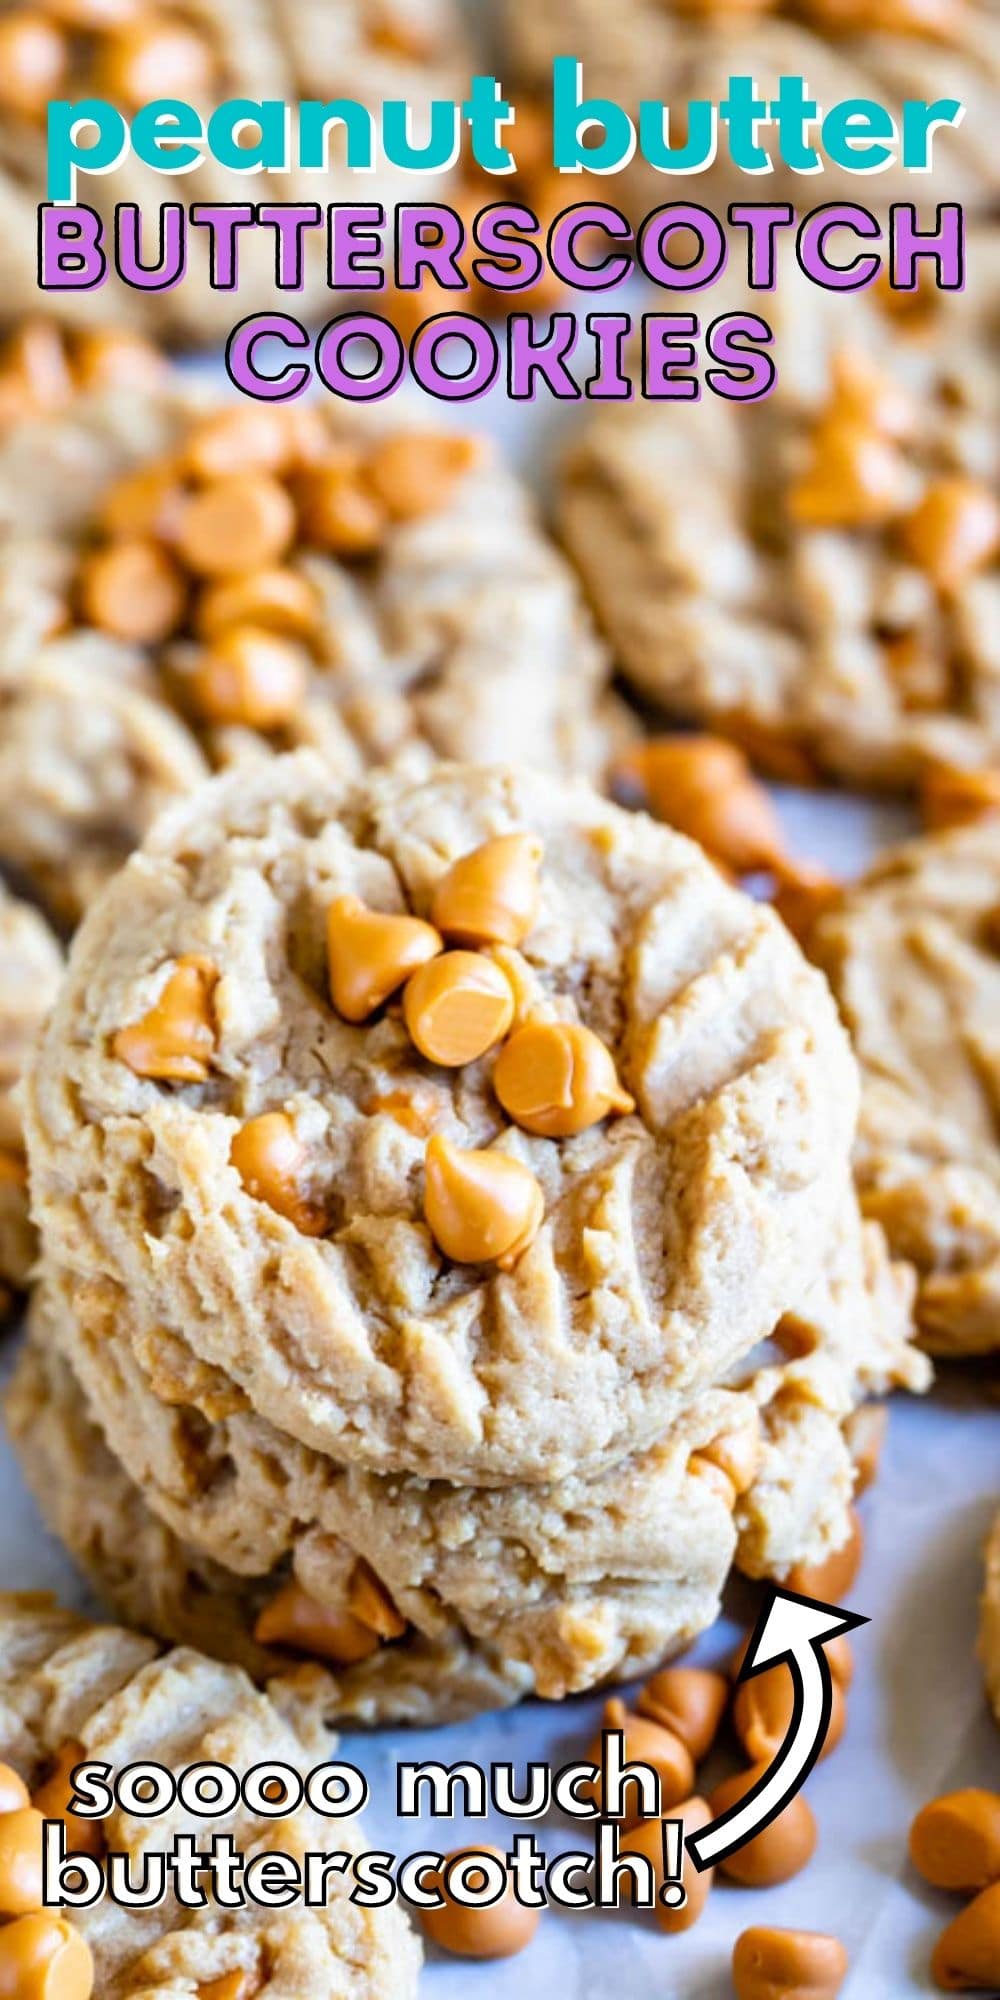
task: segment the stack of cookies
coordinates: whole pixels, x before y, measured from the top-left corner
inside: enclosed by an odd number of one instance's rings
[[[849,1169],[858,1099],[857,1070],[828,989],[774,913],[729,885],[696,845],[576,783],[516,768],[451,765],[350,776],[303,751],[252,761],[175,804],[87,912],[22,1097],[41,1256],[31,1335],[8,1402],[10,1429],[43,1507],[103,1591],[129,1619],[267,1674],[293,1667],[325,1716],[445,1718],[535,1691],[555,1697],[648,1667],[712,1622],[729,1568],[796,1578],[851,1536],[853,1415],[867,1396],[927,1378],[910,1336],[910,1279],[889,1263],[878,1225],[861,1223]]]

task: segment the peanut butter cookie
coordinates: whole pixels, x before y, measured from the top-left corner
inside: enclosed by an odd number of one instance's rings
[[[996,1140],[1000,1076],[997,1028],[1000,993],[997,916],[1000,899],[1000,821],[988,821],[914,840],[884,857],[810,932],[809,951],[829,974],[862,1067],[864,1092],[855,1166],[862,1206],[884,1226],[895,1253],[912,1261],[918,1273],[917,1320],[925,1346],[940,1356],[986,1355],[1000,1348],[1000,1149]]]
[[[836,1225],[856,1115],[856,1070],[827,988],[773,913],[728,886],[692,842],[591,792],[526,771],[452,766],[423,781],[385,772],[354,786],[305,751],[224,777],[171,809],[90,912],[24,1096],[36,1211],[53,1265],[126,1287],[142,1320],[183,1330],[195,1354],[303,1444],[368,1468],[501,1485],[590,1472],[657,1439],[699,1390],[742,1359],[806,1293]],[[420,967],[441,956],[458,978],[421,1007],[419,1032],[445,1038],[432,1059],[418,1052],[402,991]],[[496,970],[510,987],[509,1029],[496,1012]]]
[[[62,972],[62,952],[41,916],[28,905],[11,896],[0,881],[0,1318],[10,1303],[13,1293],[24,1288],[35,1255],[35,1241],[28,1217],[27,1178],[20,1117],[13,1094],[44,1015],[54,999]]]
[[[1000,42],[995,11],[982,0],[876,0],[872,7],[855,0],[626,0],[612,11],[600,0],[504,0],[514,68],[531,88],[549,89],[553,59],[570,54],[583,64],[583,96],[609,95],[637,118],[640,101],[663,99],[675,114],[668,143],[677,146],[676,115],[692,100],[723,101],[730,76],[752,77],[757,98],[774,99],[781,78],[801,76],[824,114],[841,101],[866,97],[890,108],[900,129],[903,100],[955,97],[966,106],[966,116],[956,127],[935,134],[933,199],[961,201],[985,213],[998,188],[989,136],[1000,72]],[[880,203],[918,198],[913,175],[896,162],[874,175],[851,174],[824,156],[821,173],[796,173],[781,159],[774,131],[765,135],[774,165],[767,178],[768,197],[806,209],[812,202],[865,201],[874,191]],[[620,203],[622,190],[631,209],[641,214],[677,196],[676,182],[650,167],[640,151],[600,198]],[[714,166],[694,179],[695,200],[747,199],[747,184],[720,140]]]
[[[157,1819],[134,1816],[117,1806],[103,1821],[68,1814],[72,1767],[84,1761],[104,1762],[114,1774],[151,1759],[175,1775],[198,1763],[226,1765],[242,1778],[255,1766],[272,1762],[304,1775],[330,1755],[330,1739],[310,1730],[293,1676],[259,1694],[243,1673],[186,1649],[164,1652],[148,1638],[64,1612],[44,1594],[0,1595],[0,1756],[4,1760],[5,1804],[27,1853],[41,1815],[65,1818],[68,1851],[129,1856],[131,1881],[141,1876],[145,1858],[167,1850],[178,1831],[194,1832],[199,1849],[215,1834],[229,1834],[242,1857],[283,1851],[301,1866],[307,1853],[365,1851],[359,1821],[322,1817],[307,1805],[281,1819],[257,1817],[246,1803],[215,1821],[177,1807]],[[170,1893],[158,1907],[132,1910],[106,1897],[88,1909],[36,1911],[23,1865],[17,1879],[19,1914],[0,1924],[0,1969],[10,1992],[42,1992],[42,1986],[17,1983],[44,1964],[49,1991],[81,2000],[146,2000],[184,1994],[199,2000],[273,2000],[292,1993],[339,2000],[348,1992],[362,2000],[408,2000],[416,1993],[421,1951],[398,1904],[365,1909],[350,1899],[351,1878],[329,1872],[324,1907],[223,1907],[210,1899],[201,1910],[183,1909]]]
[[[308,743],[340,771],[359,773],[371,760],[509,756],[551,769],[600,774],[623,729],[622,711],[608,694],[609,667],[571,572],[548,540],[521,485],[473,437],[347,423],[316,408],[202,407],[171,389],[117,400],[99,392],[10,427],[0,439],[0,860],[19,868],[70,922],[136,842],[160,805],[214,766],[243,762]]]

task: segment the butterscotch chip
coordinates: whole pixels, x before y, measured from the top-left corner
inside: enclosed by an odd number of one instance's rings
[[[0,104],[10,113],[31,118],[44,115],[48,101],[58,95],[68,67],[68,50],[66,42],[58,27],[33,8],[15,8],[0,17]]]
[[[699,842],[714,859],[738,874],[784,867],[785,845],[778,817],[767,791],[752,778],[745,756],[729,743],[710,736],[680,735],[653,738],[625,755],[612,770],[613,782],[621,795],[645,806],[656,816]]]
[[[117,1031],[112,1039],[113,1055],[140,1076],[175,1082],[204,1082],[208,1077],[216,1040],[212,1003],[217,974],[211,966],[197,955],[180,958],[168,977],[155,1003],[139,1020]]]
[[[284,1586],[257,1618],[254,1637],[262,1644],[284,1647],[341,1665],[348,1665],[362,1660],[377,1651],[381,1642],[378,1632],[353,1614],[347,1607],[335,1608],[320,1604],[294,1580]]]
[[[104,1829],[101,1821],[70,1814],[68,1808],[73,1795],[72,1774],[75,1768],[87,1760],[86,1748],[79,1742],[71,1740],[61,1745],[56,1754],[54,1762],[44,1781],[33,1793],[31,1803],[44,1819],[62,1818],[65,1822],[67,1850],[73,1853],[83,1853],[99,1859],[105,1849]]]
[[[593,412],[567,459],[560,510],[561,527],[627,681],[653,716],[730,735],[770,774],[796,782],[914,790],[930,760],[969,765],[998,760],[1000,736],[993,696],[998,501],[987,491],[995,417],[990,366],[1000,254],[984,240],[981,264],[964,297],[935,294],[928,337],[901,322],[893,326],[873,292],[852,302],[852,353],[841,355],[834,308],[779,257],[775,337],[785,359],[772,393],[757,410],[727,409],[704,395],[697,404],[617,403]],[[774,34],[805,32],[798,14]]]
[[[68,1747],[61,1735],[70,1716],[89,1757],[106,1766],[113,1785],[129,1770],[151,1765],[177,1781],[191,1772],[201,1773],[200,1845],[231,1834],[247,1855],[281,1853],[303,1870],[307,1854],[322,1852],[329,1820],[294,1798],[296,1788],[262,1778],[267,1771],[309,1772],[331,1753],[313,1689],[333,1687],[333,1674],[306,1659],[269,1655],[266,1694],[244,1671],[186,1645],[169,1649],[127,1627],[93,1623],[61,1607],[44,1592],[0,1593],[0,1702],[2,1747],[27,1773],[43,1772]],[[89,1907],[41,1910],[0,1924],[0,1997],[10,2000],[136,2000],[157,1990],[212,2000],[250,2000],[283,1984],[300,2000],[416,2000],[421,1954],[413,1931],[399,1905],[361,1912],[351,1899],[355,1858],[373,1844],[358,1819],[341,1813],[336,1824],[346,1871],[332,1874],[320,1902],[308,1910],[300,1903],[279,1913],[248,1900],[235,1924],[205,1875],[202,1907],[182,1910],[171,1896],[140,1913],[102,1896]],[[212,1784],[204,1773],[222,1763],[247,1787],[236,1835],[232,1814],[211,1811]],[[142,1830],[147,1854],[168,1850],[174,1832],[147,1820]],[[224,1595],[205,1590],[221,1645],[229,1614]],[[117,1813],[104,1822],[112,1852],[127,1846]],[[255,1809],[253,1773],[282,1818]],[[100,1823],[67,1820],[67,1850],[81,1852],[76,1830]]]
[[[993,559],[1000,541],[1000,506],[989,488],[972,480],[956,476],[931,483],[915,510],[907,516],[900,528],[904,547],[942,592],[953,591]]]
[[[327,955],[330,990],[335,1009],[348,1021],[362,1022],[375,1012],[415,971],[443,950],[442,938],[432,925],[411,916],[371,909],[355,896],[340,896],[331,905],[327,915]]]
[[[41,1813],[33,1807],[21,1807],[0,1816],[0,1917],[9,1918],[36,1911],[42,1907],[42,1865],[43,1821]]]
[[[89,1947],[76,1926],[48,1911],[43,1913],[23,1915],[0,1929],[0,1995],[5,2000],[89,2000],[93,1990],[93,1963]]]
[[[864,1550],[864,1537],[860,1519],[852,1508],[850,1533],[846,1541],[823,1561],[815,1564],[795,1564],[789,1572],[788,1579],[789,1588],[803,1595],[836,1605],[842,1603],[852,1590],[860,1568]]]
[[[737,1685],[733,1706],[733,1725],[744,1751],[754,1764],[772,1763],[791,1731],[795,1713],[795,1691],[791,1672],[782,1662]],[[840,1683],[833,1677],[830,1719],[820,1756],[827,1757],[840,1744],[846,1724],[846,1704]]]
[[[170,544],[175,540],[186,502],[186,494],[179,468],[171,458],[143,466],[115,481],[101,501],[98,518],[100,527],[108,537],[130,541],[137,537],[150,538]]]
[[[93,1118],[116,1136],[100,1149],[99,1180],[113,1179],[114,1246],[99,1249],[103,1281],[132,1270],[151,1228],[148,1202],[137,1205],[134,1160],[155,1148],[157,1257],[141,1254],[144,1314],[172,1328],[289,1434],[334,1439],[347,1459],[466,1482],[559,1479],[653,1445],[708,1383],[737,1365],[812,1288],[846,1201],[855,1104],[853,1071],[827,989],[770,911],[724,885],[695,846],[585,790],[527,772],[445,768],[425,780],[387,771],[368,781],[337,780],[318,758],[300,752],[231,773],[164,817],[142,855],[102,897],[97,963],[84,938],[38,1073],[62,1080],[29,1095],[28,1140],[36,1200],[60,1242],[70,1169]],[[529,897],[499,905],[526,932],[518,949],[546,1007],[573,1011],[635,1100],[635,1112],[553,1140],[514,1126],[494,1090],[491,1060],[449,1070],[419,1058],[393,994],[441,948],[441,932],[426,917],[469,856],[507,837],[527,844]],[[107,1038],[142,1020],[192,940],[202,940],[220,977],[201,1058],[207,1089],[160,1091],[131,1082]],[[308,1149],[330,1223],[324,1239],[294,1243],[238,1197],[228,1151],[250,1105],[255,1116],[284,1111]],[[415,1088],[436,1098],[426,1175],[416,1137],[370,1104]],[[189,1300],[205,1255],[231,1303],[177,1310],[175,1287]],[[67,1266],[91,1259],[76,1202],[65,1216]],[[733,1091],[754,1187],[731,1164]],[[838,1481],[851,1475],[838,1424],[828,1442]],[[256,1330],[249,1348],[233,1317],[235,1296]],[[717,1422],[690,1449],[713,1445],[730,1427]],[[486,883],[490,930],[497,901],[494,879]],[[299,1332],[288,1340],[289,1286]]]
[[[497,1059],[493,1080],[498,1099],[514,1121],[527,1131],[551,1138],[576,1135],[614,1113],[622,1116],[635,1110],[635,1100],[621,1087],[611,1053],[594,1033],[576,1023],[530,1020],[513,1035]]]
[[[705,1669],[686,1667],[666,1667],[641,1688],[636,1704],[638,1713],[649,1717],[668,1729],[684,1743],[695,1763],[699,1763],[708,1755],[722,1722],[729,1699],[729,1687],[725,1676]]]
[[[92,329],[76,333],[72,352],[73,372],[76,383],[82,390],[133,390],[151,393],[166,389],[169,378],[169,366],[162,352],[154,345],[140,336],[121,329]]]
[[[433,1135],[428,1144],[425,1165],[424,1213],[433,1237],[444,1254],[457,1264],[494,1262],[504,1271],[512,1268],[537,1235],[544,1216],[544,1196],[535,1175],[518,1160],[494,1150],[459,1148],[440,1135]]]
[[[501,1849],[483,1845],[450,1852],[440,1876],[428,1873],[427,1889],[436,1889],[443,1899],[441,1908],[422,1908],[419,1913],[423,1931],[437,1946],[457,1956],[484,1960],[506,1958],[521,1952],[531,1941],[539,1925],[540,1909],[519,1903],[511,1885],[506,1888],[497,1902],[478,1908],[455,1900],[449,1892],[449,1882],[460,1867],[464,1887],[474,1890],[486,1884],[483,1871],[475,1868],[474,1857],[484,1854],[503,1864],[505,1858]]]
[[[229,1156],[248,1192],[293,1223],[301,1233],[313,1236],[322,1235],[326,1227],[326,1219],[321,1208],[307,1197],[304,1184],[308,1161],[306,1151],[296,1134],[293,1123],[283,1112],[264,1113],[247,1122],[234,1137]]]
[[[1000,814],[1000,767],[965,770],[934,766],[925,774],[921,788],[921,809],[924,822],[930,832],[939,832],[976,823]]]
[[[152,100],[167,97],[196,100],[210,92],[215,79],[215,62],[210,44],[203,34],[179,21],[142,12],[133,20],[128,20],[105,38],[100,54],[99,81],[111,100],[136,109]]]
[[[452,435],[403,431],[375,448],[365,467],[368,483],[392,519],[405,520],[436,511],[448,503],[456,483],[480,461],[483,447],[477,439]]]
[[[872,426],[852,419],[836,417],[826,420],[817,430],[808,467],[789,493],[789,506],[793,519],[802,525],[837,528],[881,526],[899,514],[905,504],[908,487],[905,464],[894,444]]]
[[[841,1941],[829,1934],[755,1927],[742,1932],[734,1945],[732,1966],[735,2000],[782,2000],[782,1996],[808,1996],[808,2000],[836,2000],[849,1970],[848,1954]]]
[[[981,1788],[968,1788],[934,1799],[919,1812],[910,1827],[909,1855],[918,1872],[934,1887],[973,1895],[1000,1879],[1000,1794]]]
[[[976,1896],[950,1923],[937,1941],[931,1959],[931,1974],[940,1990],[993,1992],[1000,1983],[1000,1882],[995,1882]]]
[[[531,834],[516,833],[491,839],[455,862],[438,883],[432,906],[432,920],[451,943],[519,946],[534,928],[540,905],[540,871],[543,855],[543,843]]]
[[[1000,997],[1000,964],[990,938],[989,915],[1000,900],[1000,783],[997,772],[941,773],[928,774],[925,810],[946,829],[890,850],[810,931],[809,952],[829,975],[862,1065],[865,1089],[855,1166],[864,1209],[885,1228],[895,1253],[908,1259],[918,1273],[917,1318],[923,1342],[936,1354],[983,1356],[997,1349],[1000,1321],[1000,1178],[996,1150],[996,1021]]]
[[[347,1596],[348,1610],[386,1642],[400,1638],[406,1629],[406,1622],[397,1610],[391,1598],[367,1564],[362,1561],[356,1564],[349,1581]]]
[[[783,869],[773,897],[773,905],[791,932],[807,950],[812,929],[821,917],[838,906],[844,894],[844,885],[820,868],[793,864]]]
[[[790,1879],[802,1871],[812,1857],[817,1839],[816,1823],[810,1806],[800,1790],[773,1821],[719,1864],[720,1872],[745,1887],[768,1887]],[[713,1820],[727,1812],[757,1784],[769,1766],[766,1760],[722,1782],[710,1795],[709,1804]]]
[[[212,577],[246,574],[279,561],[289,549],[295,535],[295,510],[285,487],[264,472],[223,476],[187,500],[177,531],[177,548],[184,562],[197,574]]]
[[[446,1067],[458,1067],[477,1060],[501,1040],[511,1026],[514,1014],[514,996],[501,968],[483,954],[457,951],[432,959],[409,979],[403,997],[404,1020],[416,1048],[430,1061]]]
[[[318,592],[308,578],[290,568],[275,567],[211,584],[202,591],[195,607],[194,622],[199,636],[211,641],[233,626],[253,625],[306,641],[315,635],[321,619],[321,609]]]
[[[160,644],[180,628],[185,612],[187,595],[184,579],[167,551],[154,542],[143,539],[121,539],[94,553],[85,562],[80,575],[80,603],[85,617],[95,625],[119,639],[145,645]]]
[[[239,725],[266,733],[277,730],[294,718],[305,696],[308,678],[306,661],[300,649],[258,625],[248,623],[223,629],[195,667],[189,683],[191,701],[202,720],[214,723]]]

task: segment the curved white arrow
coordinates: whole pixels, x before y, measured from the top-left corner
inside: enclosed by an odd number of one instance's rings
[[[775,1587],[759,1618],[738,1679],[742,1681],[786,1660],[793,1678],[793,1715],[786,1738],[775,1758],[750,1792],[704,1829],[688,1837],[686,1845],[697,1868],[702,1871],[720,1862],[768,1825],[803,1785],[822,1749],[829,1725],[832,1705],[832,1672],[823,1647],[830,1638],[869,1622],[867,1618]]]

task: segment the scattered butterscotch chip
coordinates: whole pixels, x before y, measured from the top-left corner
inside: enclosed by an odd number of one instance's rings
[[[177,533],[177,547],[187,566],[199,576],[220,577],[252,572],[281,561],[295,537],[296,521],[294,505],[284,486],[268,473],[252,472],[222,477],[190,496],[184,505]]]
[[[89,555],[82,565],[79,584],[81,609],[90,623],[124,641],[142,645],[160,644],[178,631],[183,621],[187,602],[186,582],[168,551],[153,540],[138,537],[113,541]]]
[[[369,1657],[378,1650],[381,1643],[378,1633],[344,1606],[338,1609],[321,1604],[293,1580],[289,1580],[259,1615],[254,1628],[254,1638],[262,1645],[284,1647],[343,1666],[355,1664]]]
[[[785,863],[785,842],[776,812],[766,789],[754,779],[744,752],[724,740],[706,735],[666,735],[652,738],[626,753],[612,769],[612,785],[625,802],[641,804],[654,816],[699,842],[716,862],[738,874],[780,869]]]
[[[327,945],[330,992],[335,1010],[347,1021],[358,1024],[368,1018],[423,965],[443,950],[443,940],[434,926],[410,915],[373,910],[355,895],[341,895],[331,904],[327,917]]]
[[[0,1148],[0,1186],[4,1185],[27,1186],[27,1167],[25,1159],[21,1154]]]
[[[981,1788],[968,1788],[938,1797],[920,1810],[911,1826],[909,1840],[910,1860],[924,1879],[936,1888],[962,1892],[970,1896],[1000,1881],[1000,1794]]]
[[[825,914],[836,907],[844,895],[843,884],[817,867],[805,864],[786,864],[781,871],[772,901],[774,907],[788,928],[801,944],[806,944],[814,925]]]
[[[757,1412],[753,1409],[739,1425],[721,1433],[699,1449],[701,1458],[717,1467],[729,1481],[737,1497],[749,1489],[758,1471],[761,1448],[760,1421]]]
[[[600,1733],[591,1741],[586,1753],[587,1761],[599,1766],[602,1762],[603,1734],[608,1731],[621,1731],[624,1741],[624,1761],[649,1766],[659,1777],[661,1812],[667,1812],[675,1803],[691,1794],[694,1782],[694,1763],[691,1753],[677,1733],[644,1714],[630,1712],[623,1701],[615,1697],[606,1701]],[[631,1784],[625,1791],[626,1810],[621,1822],[627,1829],[635,1826],[643,1816],[636,1786]],[[598,1803],[602,1804],[600,1777],[593,1790]]]
[[[49,100],[58,97],[69,67],[69,51],[66,39],[55,24],[36,7],[11,8],[0,17],[0,105],[7,113],[32,119],[44,117]]]
[[[967,477],[955,475],[931,482],[916,508],[901,522],[900,535],[905,551],[931,579],[938,591],[953,592],[992,559],[1000,543],[1000,505],[988,487]]]
[[[239,725],[266,733],[282,728],[294,718],[305,696],[308,683],[307,661],[299,647],[261,626],[246,623],[223,630],[199,660],[190,677],[189,690],[193,706],[203,720],[221,725]]]
[[[888,1409],[885,1403],[874,1403],[861,1404],[844,1423],[843,1430],[855,1473],[855,1495],[860,1496],[872,1485],[877,1476],[888,1425]]]
[[[359,1558],[349,1580],[347,1594],[347,1606],[352,1615],[374,1632],[382,1641],[392,1641],[402,1636],[406,1629],[406,1621],[398,1611],[389,1594],[366,1562]]]
[[[57,408],[69,398],[73,389],[73,380],[63,336],[59,328],[46,319],[29,318],[6,337],[0,347],[0,377],[13,388],[22,405],[32,410],[45,411]]]
[[[437,1133],[428,1142],[425,1159],[424,1214],[432,1235],[444,1255],[458,1264],[494,1262],[503,1270],[510,1270],[534,1240],[544,1218],[544,1194],[535,1176],[525,1164],[495,1149],[464,1150]]]
[[[637,1711],[669,1730],[684,1743],[696,1765],[707,1757],[720,1728],[729,1699],[729,1684],[723,1674],[700,1668],[677,1666],[662,1669],[643,1686],[636,1702]]]
[[[101,44],[97,78],[101,91],[115,103],[135,110],[157,98],[178,98],[188,101],[210,96],[215,74],[215,62],[210,44],[204,36],[181,21],[143,11],[107,35]]]
[[[777,1817],[719,1864],[722,1873],[745,1887],[766,1887],[791,1879],[805,1867],[814,1852],[817,1835],[815,1819],[801,1790],[790,1800]],[[758,1783],[769,1766],[765,1761],[724,1780],[709,1797],[712,1818],[719,1817],[740,1801]]]
[[[1000,1882],[995,1882],[976,1896],[950,1923],[937,1941],[931,1960],[931,1974],[939,1988],[946,1991],[977,1991],[994,1996],[1000,1988]]]
[[[780,782],[805,786],[816,786],[821,782],[819,769],[806,750],[797,742],[789,729],[776,722],[770,723],[750,714],[744,709],[737,708],[721,712],[718,723],[746,754],[753,765],[767,776]]]
[[[114,539],[133,540],[137,537],[171,543],[175,540],[186,500],[184,485],[174,461],[166,458],[120,476],[103,496],[98,513],[98,521],[104,533]]]
[[[241,403],[215,412],[196,423],[188,435],[183,456],[184,468],[198,480],[210,482],[232,476],[241,477],[251,470],[281,475],[289,468],[294,441],[283,411],[259,404]]]
[[[457,950],[434,958],[412,975],[404,991],[403,1008],[407,1029],[418,1051],[428,1060],[444,1067],[458,1067],[475,1061],[503,1039],[514,1017],[514,999],[509,982],[498,965],[483,954]]]
[[[51,1912],[24,1915],[0,1928],[0,2000],[89,2000],[93,1991],[94,1971],[90,1949],[84,1937],[71,1923]]]
[[[321,463],[300,475],[297,490],[302,531],[307,541],[319,549],[340,557],[361,558],[375,554],[382,545],[388,525],[385,507],[368,485],[360,457],[350,455]]]
[[[658,1898],[653,1914],[659,1927],[668,1934],[679,1934],[693,1927],[703,1912],[714,1879],[715,1869],[698,1870],[683,1844],[681,1879],[686,1895],[682,1907],[672,1908],[660,1901],[658,1892],[665,1882],[662,1831],[662,1819],[646,1819],[622,1835],[619,1850],[622,1855],[644,1856],[654,1869]],[[672,1805],[664,1816],[682,1822],[682,1843],[709,1824],[711,1815],[707,1802],[695,1794]]]
[[[119,1030],[112,1039],[112,1052],[138,1075],[156,1080],[194,1083],[206,1081],[215,1049],[216,1035],[212,1000],[217,978],[215,969],[200,955],[187,955],[178,960],[156,1003],[140,1020]]]
[[[736,2000],[837,2000],[850,1966],[846,1947],[833,1935],[756,1926],[741,1933],[733,1947],[732,1968]]]
[[[101,1821],[70,1814],[68,1808],[73,1795],[72,1771],[87,1759],[86,1748],[79,1741],[69,1740],[58,1750],[53,1767],[33,1795],[31,1803],[44,1819],[64,1819],[66,1827],[66,1844],[69,1852],[83,1853],[99,1859],[105,1850],[105,1839]]]
[[[789,490],[789,508],[793,520],[801,526],[850,529],[882,526],[897,517],[905,507],[908,491],[908,468],[896,445],[872,425],[849,417],[832,416],[817,426],[808,467]]]
[[[250,1119],[234,1136],[229,1157],[250,1196],[266,1204],[293,1224],[303,1234],[317,1237],[325,1232],[326,1221],[321,1209],[308,1198],[303,1186],[307,1156],[290,1117],[282,1112],[272,1112]]]
[[[195,608],[195,629],[201,638],[212,641],[229,628],[249,625],[306,641],[315,635],[320,620],[320,602],[317,590],[309,579],[292,568],[276,566],[250,574],[209,584],[203,591]]]
[[[735,1692],[732,1715],[734,1729],[745,1752],[754,1764],[771,1763],[789,1734],[794,1720],[795,1696],[793,1677],[786,1664],[779,1662],[739,1684]],[[832,1677],[830,1721],[820,1756],[825,1757],[832,1753],[842,1739],[846,1723],[846,1703],[840,1683]]]
[[[455,862],[437,884],[432,907],[432,920],[451,943],[475,946],[494,944],[519,946],[537,923],[540,900],[539,873],[543,856],[542,842],[532,834],[515,833],[490,839]]]
[[[33,1807],[28,1805],[0,1815],[0,1917],[6,1918],[34,1912],[42,1908],[42,1875],[43,1815]]]
[[[402,431],[375,446],[366,467],[369,484],[393,520],[406,520],[441,510],[446,505],[456,484],[482,458],[482,446],[476,438],[452,434]]]
[[[508,1040],[497,1059],[493,1080],[498,1099],[511,1118],[526,1131],[549,1138],[571,1136],[586,1130],[611,1113],[623,1115],[635,1110],[635,1101],[620,1085],[613,1057],[599,1037],[580,1024],[561,1021],[529,1020]]]
[[[929,831],[941,831],[991,818],[1000,812],[1000,767],[965,769],[937,765],[931,767],[923,774],[920,791],[920,802],[923,821]]]
[[[789,1588],[803,1595],[838,1605],[851,1590],[857,1578],[864,1551],[863,1529],[856,1511],[852,1508],[850,1532],[844,1544],[818,1564],[795,1564],[789,1572],[786,1580]]]
[[[535,1936],[541,1912],[518,1903],[511,1883],[497,1902],[485,1907],[475,1908],[456,1901],[449,1891],[449,1870],[462,1861],[470,1862],[476,1855],[488,1855],[505,1864],[503,1851],[481,1843],[477,1847],[453,1850],[446,1858],[442,1872],[428,1871],[423,1880],[428,1888],[435,1888],[444,1899],[441,1908],[420,1909],[419,1916],[423,1931],[434,1944],[456,1956],[482,1960],[511,1957],[525,1948]],[[474,1891],[485,1884],[484,1871],[467,1866],[463,1873],[463,1882]]]

